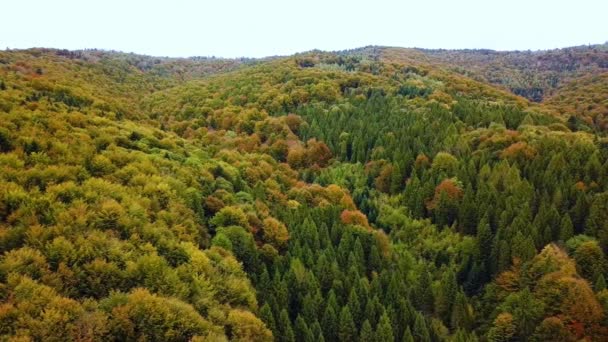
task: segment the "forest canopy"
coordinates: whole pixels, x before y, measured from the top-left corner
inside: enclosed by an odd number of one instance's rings
[[[605,114],[607,49],[593,46],[550,51],[540,55],[523,52],[437,51],[373,47],[334,52],[313,51],[280,58],[227,60],[210,58],[171,59],[93,50],[77,51],[37,49],[0,52],[0,339],[11,341],[129,341],[142,340],[185,341],[595,341],[608,340],[608,156]],[[540,60],[545,63],[539,72],[532,65]]]

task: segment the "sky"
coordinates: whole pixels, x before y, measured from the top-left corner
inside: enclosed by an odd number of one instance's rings
[[[326,0],[280,0],[254,1],[216,0],[212,1],[178,0],[165,1],[147,0],[3,0],[0,8],[3,13],[0,23],[0,49],[40,47],[74,49],[95,48],[161,56],[184,57],[193,56],[240,57],[260,57],[276,55],[286,55],[313,49],[330,50],[350,49],[370,45],[451,49],[462,48],[485,48],[499,50],[535,50],[608,42],[608,0],[461,0],[404,0],[338,1]]]

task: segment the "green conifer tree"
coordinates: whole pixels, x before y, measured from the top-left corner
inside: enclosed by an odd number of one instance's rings
[[[339,321],[338,340],[344,342],[352,342],[358,336],[356,327],[354,323],[348,306],[344,306],[341,311]]]

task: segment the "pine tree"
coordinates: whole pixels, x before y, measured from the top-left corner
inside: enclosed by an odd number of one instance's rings
[[[358,296],[356,292],[354,286],[351,290],[349,295],[347,304],[351,313],[353,320],[353,321],[356,326],[360,326],[362,317],[361,308]]]
[[[431,342],[431,340],[428,328],[424,318],[421,314],[417,314],[416,317],[414,324],[413,331],[414,340],[420,342]]]
[[[438,201],[434,209],[434,221],[437,226],[444,229],[444,226],[449,226],[451,223],[451,213],[453,208],[452,205],[452,200],[448,196],[447,191],[441,191]]]
[[[382,259],[379,252],[377,247],[374,244],[370,249],[370,253],[369,253],[367,265],[368,265],[368,273],[372,274],[372,272],[380,270],[382,266]]]
[[[365,263],[365,254],[363,248],[363,247],[359,238],[356,238],[353,248],[353,253],[355,262],[355,266],[356,266],[359,274],[361,275],[365,274],[366,270]]]
[[[308,326],[302,317],[302,316],[298,315],[296,319],[295,324],[294,331],[296,339],[297,342],[314,342],[315,340],[312,333],[308,327]]]
[[[461,329],[458,329],[454,335],[452,342],[476,342],[478,341],[477,337],[473,334],[468,334],[465,330]]]
[[[608,251],[608,192],[604,192],[604,193],[596,195],[589,210],[589,214],[586,221],[585,234],[592,236],[597,236],[601,246],[604,251]]]
[[[415,298],[418,303],[418,306],[422,312],[428,314],[432,313],[433,308],[434,304],[434,298],[432,290],[431,281],[429,273],[425,268],[421,273],[421,275],[415,290],[416,296]]]
[[[318,309],[315,300],[311,294],[312,293],[307,293],[302,302],[302,307],[301,312],[305,321],[310,322],[314,321],[318,316]]]
[[[435,302],[435,307],[437,314],[441,317],[444,322],[449,322],[452,309],[458,289],[458,286],[454,272],[452,270],[448,270],[448,271],[444,273]]]
[[[331,305],[328,305],[324,313],[322,322],[321,323],[323,331],[324,338],[328,341],[336,341],[337,337],[338,322],[336,317],[336,313]]]
[[[473,317],[472,319],[471,315],[465,294],[460,290],[456,296],[456,298],[452,310],[450,324],[453,329],[460,329],[470,330],[472,324]]]
[[[375,333],[377,341],[390,342],[394,341],[393,331],[390,319],[386,312],[381,316],[381,317],[376,329],[376,333]]]
[[[487,216],[484,216],[479,223],[477,229],[477,247],[479,251],[480,259],[484,268],[485,272],[490,272],[493,267],[492,265],[491,248],[493,240],[493,236],[489,225]]]
[[[579,234],[582,233],[585,227],[585,222],[588,216],[589,204],[586,193],[583,191],[577,191],[577,197],[576,202],[573,208],[571,209],[570,214],[574,228],[575,234]]]
[[[260,311],[260,317],[262,320],[271,331],[276,334],[277,330],[277,328],[273,314],[271,309],[268,303],[265,303],[262,307]]]
[[[404,183],[403,172],[401,168],[400,168],[398,164],[393,170],[390,181],[390,193],[393,194],[397,194],[403,190]]]
[[[327,304],[326,308],[331,307],[336,314],[337,316],[340,312],[340,306],[339,306],[337,298],[336,291],[332,288],[329,292],[327,298]]]
[[[338,340],[344,342],[352,342],[357,336],[357,330],[352,318],[350,311],[348,306],[344,306],[341,311],[340,316],[339,323]]]
[[[280,342],[295,342],[295,338],[294,334],[288,314],[286,309],[283,309],[280,314],[279,323],[277,328],[278,332],[277,340]]]
[[[509,243],[507,241],[503,240],[499,240],[498,245],[498,256],[497,273],[499,273],[503,271],[508,269],[510,266],[512,261]]]
[[[276,301],[279,308],[287,308],[289,301],[289,292],[286,280],[281,280],[280,272],[276,271],[272,282],[274,286],[274,297]]]
[[[563,242],[567,241],[574,236],[574,228],[571,220],[569,214],[564,214],[566,215],[563,215],[561,220],[560,227],[559,240]]]
[[[315,319],[312,325],[309,325],[312,336],[315,338],[315,341],[319,341],[319,340],[323,339],[323,332],[321,326],[321,325],[317,319]]]
[[[404,194],[404,201],[407,207],[411,212],[413,217],[417,218],[421,218],[424,214],[424,201],[421,201],[420,198],[421,183],[416,173],[414,173],[411,177],[405,189]]]
[[[360,333],[359,338],[359,342],[374,342],[376,341],[375,336],[370,323],[367,319],[363,322]]]
[[[517,258],[524,262],[531,260],[535,256],[537,252],[535,248],[534,243],[530,236],[523,237],[525,236],[520,232],[522,231],[518,231],[513,239],[512,248],[512,252],[511,254],[512,258]]]
[[[405,331],[403,335],[402,342],[413,342],[415,341],[413,335],[412,335],[410,327],[408,326]]]
[[[458,217],[459,231],[464,234],[473,235],[477,233],[477,209],[475,205],[474,198],[474,194],[472,189],[470,185],[468,185],[463,198],[462,203],[459,208]]]
[[[258,298],[261,302],[265,301],[265,296],[272,294],[272,285],[268,271],[266,265],[262,265],[262,272],[257,283],[256,288],[258,294]]]

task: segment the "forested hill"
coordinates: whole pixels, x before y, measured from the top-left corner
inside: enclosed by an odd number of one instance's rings
[[[503,85],[514,92],[535,101],[540,101],[570,80],[595,73],[608,71],[608,43],[597,45],[588,45],[559,49],[536,51],[504,51],[482,50],[419,50],[431,58],[439,60],[456,67],[460,67],[460,71],[494,84]]]
[[[605,131],[608,127],[608,92],[606,80],[608,76],[608,43],[559,49],[535,51],[518,51],[470,50],[419,49],[372,46],[357,49],[334,52],[344,56],[360,55],[375,60],[389,63],[397,61],[409,65],[427,65],[434,69],[442,69],[457,73],[484,83],[493,85],[534,102],[542,103],[580,129]]]
[[[450,69],[482,81],[501,86],[517,94],[536,102],[543,102],[551,105],[562,114],[581,118],[592,127],[606,130],[608,126],[608,89],[606,89],[606,78],[608,74],[608,43],[603,44],[582,46],[542,51],[503,51],[481,50],[420,50],[434,62],[447,65]]]
[[[477,62],[474,56],[457,63],[443,52],[371,47],[341,52],[312,52],[266,59],[160,58],[113,52],[40,49],[0,52],[0,339],[12,341],[370,341],[608,341],[608,263],[608,142],[600,122],[578,109],[587,100],[605,107],[606,78],[599,73],[563,78],[563,88],[538,104],[512,93],[507,78],[499,83],[465,70]]]

